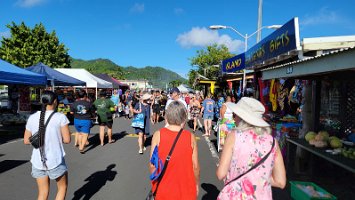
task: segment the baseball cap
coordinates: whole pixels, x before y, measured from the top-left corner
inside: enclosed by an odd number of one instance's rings
[[[170,90],[170,94],[175,93],[173,92],[180,93],[180,90],[176,87],[175,87]]]

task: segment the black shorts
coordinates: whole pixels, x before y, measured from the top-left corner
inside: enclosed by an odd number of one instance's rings
[[[155,104],[151,107],[153,108],[153,113],[160,113],[161,108],[159,104]]]
[[[113,121],[108,121],[106,122],[99,122],[99,125],[102,126],[106,126],[110,129],[112,129],[113,123]]]

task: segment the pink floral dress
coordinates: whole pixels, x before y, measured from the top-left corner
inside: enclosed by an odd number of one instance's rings
[[[254,199],[260,199],[265,200],[272,199],[272,194],[270,181],[276,153],[277,145],[275,144],[274,148],[267,159],[259,166],[237,180],[224,187],[217,198],[218,200],[235,199],[241,199],[245,200]],[[230,133],[236,135],[232,158],[228,173],[224,183],[227,183],[249,169],[265,156],[271,149],[273,139],[271,135],[267,134],[257,135],[253,130],[249,130],[242,132],[234,130]]]

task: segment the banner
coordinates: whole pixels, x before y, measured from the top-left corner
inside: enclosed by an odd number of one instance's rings
[[[256,65],[259,65],[266,61],[276,57],[294,50],[300,49],[299,29],[298,18],[294,18],[288,22],[258,43],[248,50],[245,54],[245,68],[252,69],[256,68]]]
[[[228,59],[222,61],[222,73],[230,73],[235,72],[241,70],[245,68],[245,54],[243,53]]]

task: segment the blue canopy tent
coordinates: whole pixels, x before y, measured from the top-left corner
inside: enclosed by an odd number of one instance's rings
[[[48,81],[50,81],[50,84],[47,85],[62,86],[86,86],[86,82],[79,80],[55,70],[44,64],[40,62],[40,63],[37,64],[33,66],[26,68],[26,70],[37,73],[42,74],[46,76]]]
[[[47,78],[43,75],[32,72],[16,66],[9,63],[0,59],[0,84],[12,84],[33,85],[46,85],[47,81]]]

